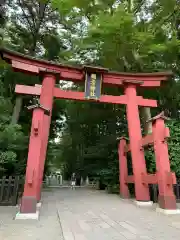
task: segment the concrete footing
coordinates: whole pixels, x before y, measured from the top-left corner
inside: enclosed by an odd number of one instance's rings
[[[42,204],[41,202],[38,202],[36,205],[37,208],[41,208]]]
[[[38,220],[39,218],[39,211],[36,211],[36,213],[22,213],[18,212],[16,215],[15,220]]]
[[[158,207],[157,209],[156,207],[156,212],[165,214],[166,215],[175,215],[180,214],[180,209],[163,209]]]
[[[144,207],[148,207],[153,205],[153,202],[151,201],[139,201],[135,200],[134,203],[138,206]]]
[[[42,205],[41,201],[40,203],[39,201],[36,205],[36,213],[24,213],[18,212],[15,217],[15,220],[29,220],[27,219],[32,220],[38,220],[39,218],[39,211]],[[19,207],[20,209],[20,206]]]

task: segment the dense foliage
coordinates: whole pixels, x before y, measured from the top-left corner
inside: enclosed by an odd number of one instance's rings
[[[179,124],[180,94],[180,86],[179,81],[180,73],[180,3],[176,0],[154,0],[150,1],[132,0],[97,0],[54,0],[50,1],[44,0],[10,0],[6,0],[1,7],[1,44],[12,49],[29,55],[59,62],[74,64],[89,64],[103,66],[115,71],[138,72],[149,72],[169,70],[173,71],[174,77],[167,83],[158,89],[139,91],[144,97],[157,99],[159,104],[158,109],[152,109],[151,114],[155,115],[163,109],[172,120],[168,123],[171,130],[170,151],[172,169],[180,176],[179,163],[180,135]],[[49,147],[47,156],[46,169],[52,165],[62,169],[66,178],[74,171],[81,175],[99,178],[112,186],[118,184],[118,158],[117,154],[118,138],[123,135],[128,136],[125,107],[121,105],[116,105],[93,103],[83,103],[60,100],[56,100],[54,104]],[[32,97],[17,98],[14,93],[15,83],[32,84],[41,82],[36,77],[26,76],[14,72],[1,60],[0,65],[0,85],[1,89],[0,108],[0,126],[1,130],[0,137],[0,174],[23,174],[27,156],[27,145],[31,121],[31,113],[24,108],[32,101]],[[152,152],[150,150],[146,157],[148,171],[152,172],[156,169]],[[102,91],[107,94],[118,95],[123,94],[123,89],[117,88],[106,88]],[[62,88],[71,88],[84,90],[82,86],[74,85],[66,85],[61,81],[58,85]]]

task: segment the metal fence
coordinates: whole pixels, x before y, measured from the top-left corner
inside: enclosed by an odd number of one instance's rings
[[[5,176],[0,179],[0,206],[14,206],[16,205],[21,194],[23,190],[24,180],[23,178],[19,176],[14,176],[16,177],[11,176],[7,177]]]

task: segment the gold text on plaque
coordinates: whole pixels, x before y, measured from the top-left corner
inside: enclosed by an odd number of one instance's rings
[[[90,89],[90,97],[95,97],[96,83],[96,74],[92,74],[91,76]]]

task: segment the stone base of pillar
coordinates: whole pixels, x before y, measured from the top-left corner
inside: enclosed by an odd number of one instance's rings
[[[15,220],[24,220],[28,219],[37,220],[39,219],[39,212],[42,205],[42,203],[40,202],[37,203],[36,199],[33,198],[35,197],[23,197],[21,203],[22,201],[22,205],[18,206],[20,207],[20,211],[16,214]]]
[[[156,212],[165,214],[166,215],[175,215],[180,214],[180,209],[163,209],[158,207],[157,209],[156,207]]]
[[[170,196],[163,196],[159,195],[158,200],[158,201],[160,208],[165,209],[171,210],[175,210],[177,209],[176,202],[176,198],[174,194]]]
[[[135,200],[134,202],[137,206],[144,207],[148,207],[153,206],[153,202],[151,201],[139,201]]]
[[[34,212],[36,213],[24,213],[18,212],[16,215],[15,220],[29,220],[27,219],[32,220],[38,220],[39,218],[39,211]]]
[[[32,196],[33,197],[29,196],[23,196],[21,201],[20,212],[20,213],[25,214],[35,214],[36,212],[37,202],[36,197]]]
[[[37,208],[41,208],[42,204],[41,202],[38,202],[36,205]]]
[[[123,199],[130,199],[129,194],[124,195],[126,194],[120,194],[120,197]]]

